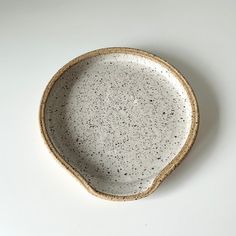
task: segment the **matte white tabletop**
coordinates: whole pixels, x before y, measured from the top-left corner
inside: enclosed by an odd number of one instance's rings
[[[235,74],[236,62],[236,1],[186,1],[77,1],[13,1],[0,1],[0,139],[0,235],[8,236],[77,235],[85,236],[100,235],[125,235],[194,236],[205,235],[209,236],[236,235],[235,221],[236,217],[236,134],[236,78]],[[91,195],[52,157],[44,143],[39,130],[38,113],[41,96],[46,85],[55,72],[68,61],[81,54],[95,49],[114,46],[123,46],[143,49],[156,54],[172,64],[183,73],[192,86],[198,98],[201,115],[199,135],[193,148],[186,159],[166,180],[155,193],[144,199],[131,202],[112,202],[99,199]]]

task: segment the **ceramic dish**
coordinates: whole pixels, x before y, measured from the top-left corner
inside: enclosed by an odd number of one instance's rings
[[[189,85],[180,73],[166,62],[156,56],[140,50],[127,48],[107,48],[90,52],[72,60],[56,73],[48,85],[43,96],[40,109],[40,121],[42,133],[50,149],[56,158],[72,173],[76,176],[89,192],[100,197],[112,200],[132,200],[144,197],[153,192],[171,171],[180,163],[191,147],[195,139],[198,127],[198,109],[196,99]]]

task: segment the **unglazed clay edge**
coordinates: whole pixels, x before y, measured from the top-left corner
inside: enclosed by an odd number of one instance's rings
[[[109,48],[105,48],[92,51],[84,54],[72,60],[62,67],[52,78],[48,84],[43,94],[40,105],[39,117],[41,133],[43,137],[45,142],[56,159],[78,179],[90,193],[98,197],[108,200],[123,201],[132,200],[136,200],[147,196],[154,192],[157,188],[163,181],[181,162],[185,158],[187,154],[190,150],[196,138],[199,126],[199,110],[197,100],[195,95],[191,87],[182,74],[178,71],[172,66],[164,60],[157,56],[139,49],[130,48],[122,47],[113,47]],[[175,157],[160,173],[154,180],[151,185],[148,189],[142,192],[136,194],[124,196],[119,196],[100,192],[91,187],[83,177],[71,166],[61,157],[52,143],[46,129],[45,122],[45,105],[47,101],[48,96],[55,82],[59,79],[61,75],[71,67],[79,62],[99,55],[109,54],[112,53],[124,53],[141,56],[161,64],[172,72],[181,83],[186,91],[188,95],[191,104],[192,112],[191,128],[189,134],[185,143],[179,153]]]

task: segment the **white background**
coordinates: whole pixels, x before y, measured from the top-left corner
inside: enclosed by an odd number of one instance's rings
[[[7,236],[88,235],[126,235],[195,236],[204,235],[211,236],[236,236],[236,137],[236,114],[235,110],[236,96],[236,25],[236,1],[208,1],[169,1],[165,0],[147,1],[41,1],[6,1],[0,1],[0,162],[0,235]],[[155,53],[168,61],[180,70],[190,82],[198,98],[201,112],[201,123],[200,130],[196,143],[187,158],[160,187],[156,192],[147,198],[131,202],[110,202],[93,197],[53,158],[44,144],[39,130],[38,113],[41,96],[46,85],[54,73],[72,58],[91,50],[112,46],[125,46],[139,48]]]

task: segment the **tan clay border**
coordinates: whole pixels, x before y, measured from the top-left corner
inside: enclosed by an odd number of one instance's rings
[[[60,69],[53,77],[48,84],[45,90],[41,101],[40,108],[40,113],[39,115],[41,132],[47,145],[56,158],[56,159],[78,179],[90,193],[98,197],[109,200],[123,201],[130,200],[136,200],[145,197],[154,192],[157,188],[168,175],[179,165],[191,148],[195,140],[197,133],[199,125],[199,111],[197,102],[196,98],[192,89],[188,83],[182,75],[173,67],[165,61],[154,55],[141,50],[131,48],[117,47],[109,48],[99,49],[82,55],[72,60]],[[125,196],[119,196],[100,192],[91,187],[87,182],[74,168],[64,161],[52,143],[46,129],[45,122],[45,108],[48,96],[54,84],[61,76],[64,72],[74,65],[86,59],[94,57],[99,55],[110,54],[113,53],[123,53],[141,56],[151,60],[155,62],[159,63],[172,72],[181,83],[185,89],[188,95],[189,99],[191,103],[192,113],[192,120],[191,129],[186,141],[180,152],[176,156],[160,173],[153,182],[151,186],[146,190],[137,194]]]

